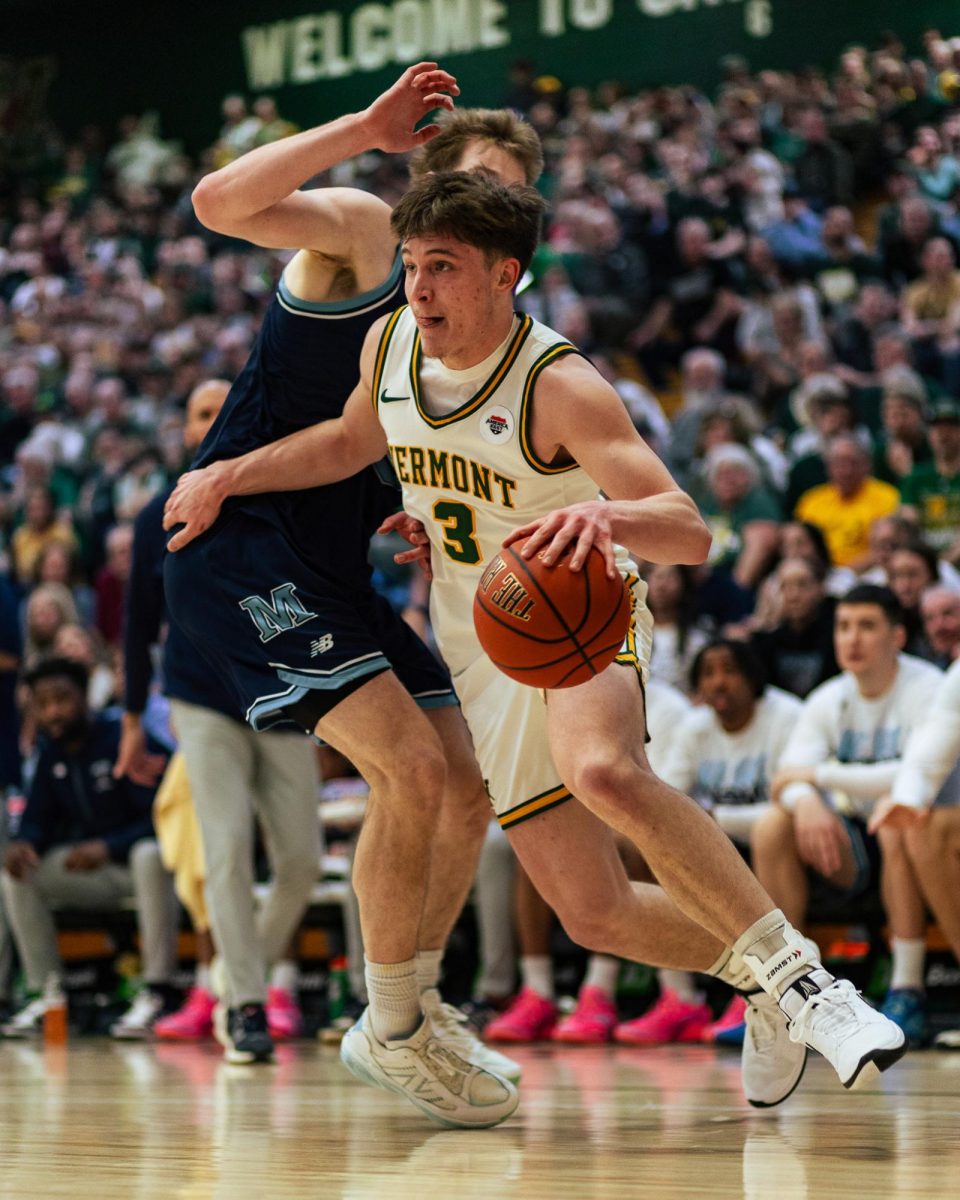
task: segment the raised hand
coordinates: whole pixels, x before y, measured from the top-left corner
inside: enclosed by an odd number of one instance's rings
[[[417,123],[430,112],[439,108],[450,111],[454,108],[453,97],[460,94],[455,78],[432,62],[421,62],[407,69],[399,79],[361,114],[361,120],[369,131],[372,144],[385,152],[402,153],[430,140],[440,132],[439,125],[432,123],[417,129]]]

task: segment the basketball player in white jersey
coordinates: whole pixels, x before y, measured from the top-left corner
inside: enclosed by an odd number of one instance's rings
[[[578,570],[595,544],[612,572],[634,578],[625,546],[647,561],[700,563],[709,551],[709,534],[695,507],[640,438],[614,390],[559,334],[513,313],[513,293],[537,245],[543,202],[530,187],[509,188],[478,175],[441,174],[414,186],[394,210],[391,224],[402,246],[408,305],[372,328],[361,355],[361,380],[340,417],[182,481],[167,514],[168,527],[183,525],[171,549],[208,528],[225,496],[324,483],[376,460],[388,449],[403,486],[405,509],[426,525],[435,579],[430,602],[434,629],[457,688],[495,808],[525,869],[577,943],[649,964],[702,970],[756,992],[751,1008],[762,1014],[774,1037],[745,1040],[745,1091],[754,1104],[779,1103],[797,1084],[809,1045],[827,1055],[846,1087],[862,1083],[895,1062],[906,1049],[902,1031],[870,1008],[849,983],[830,976],[758,884],[724,834],[694,802],[660,782],[649,770],[644,753],[642,673],[650,642],[650,619],[634,582],[634,627],[619,661],[582,686],[542,695],[502,677],[480,650],[470,616],[475,587],[501,544],[528,538],[525,554],[541,552],[549,563],[573,543],[571,566]],[[364,1018],[343,1041],[343,1061],[360,1076],[383,1087],[382,1047]],[[636,844],[662,886],[630,885],[616,852],[611,826]]]

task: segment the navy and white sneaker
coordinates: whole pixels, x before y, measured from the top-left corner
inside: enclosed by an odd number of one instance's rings
[[[214,1013],[214,1030],[216,1038],[224,1048],[226,1062],[241,1065],[272,1061],[274,1053],[274,1042],[269,1032],[264,1004],[250,1003],[234,1008],[230,1008],[218,1003]]]

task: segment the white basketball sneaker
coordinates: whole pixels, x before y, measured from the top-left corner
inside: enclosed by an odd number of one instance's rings
[[[475,1065],[515,1084],[519,1083],[522,1072],[520,1064],[500,1053],[480,1040],[469,1027],[466,1015],[454,1006],[443,1002],[438,989],[428,989],[421,993],[420,1000],[424,1012],[430,1019],[442,1043]]]
[[[487,1128],[505,1121],[517,1107],[519,1095],[512,1083],[468,1061],[439,1038],[428,1016],[409,1038],[380,1042],[374,1034],[369,1019],[369,1009],[365,1009],[360,1019],[344,1036],[340,1050],[342,1062],[361,1081],[401,1095],[432,1119],[450,1128]]]
[[[797,1087],[804,1073],[808,1053],[806,1045],[792,1040],[787,1019],[776,1000],[762,991],[747,995],[746,1026],[741,1061],[741,1077],[745,1098],[753,1107],[772,1107],[786,1100]]]
[[[858,1088],[873,1082],[906,1052],[907,1042],[903,1031],[893,1022],[869,1005],[849,980],[834,980],[825,986],[821,978],[832,979],[826,972],[818,971],[802,976],[785,989],[779,1005],[790,1017],[789,1034],[791,1041],[803,1044],[820,1052],[834,1067],[845,1089]]]

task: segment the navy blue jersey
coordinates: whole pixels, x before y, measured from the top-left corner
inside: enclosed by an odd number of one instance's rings
[[[359,360],[364,339],[372,323],[404,303],[402,267],[399,255],[389,277],[376,289],[342,302],[306,302],[293,296],[282,279],[248,360],[235,382],[218,417],[199,450],[194,464],[197,468],[219,460],[237,457],[302,429],[341,415],[346,402],[359,379]],[[339,581],[368,579],[367,548],[370,536],[383,518],[400,506],[399,492],[377,465],[339,483],[298,492],[231,498],[223,513],[240,512],[277,526],[303,557],[312,571]]]
[[[243,714],[226,683],[195,648],[166,610],[163,581],[163,562],[166,556],[166,534],[162,526],[164,504],[172,489],[166,489],[144,507],[135,519],[132,564],[126,596],[123,645],[125,676],[125,707],[129,712],[142,713],[146,707],[153,674],[152,648],[163,641],[162,680],[164,695],[217,711],[242,722]],[[166,623],[166,638],[161,634]]]

